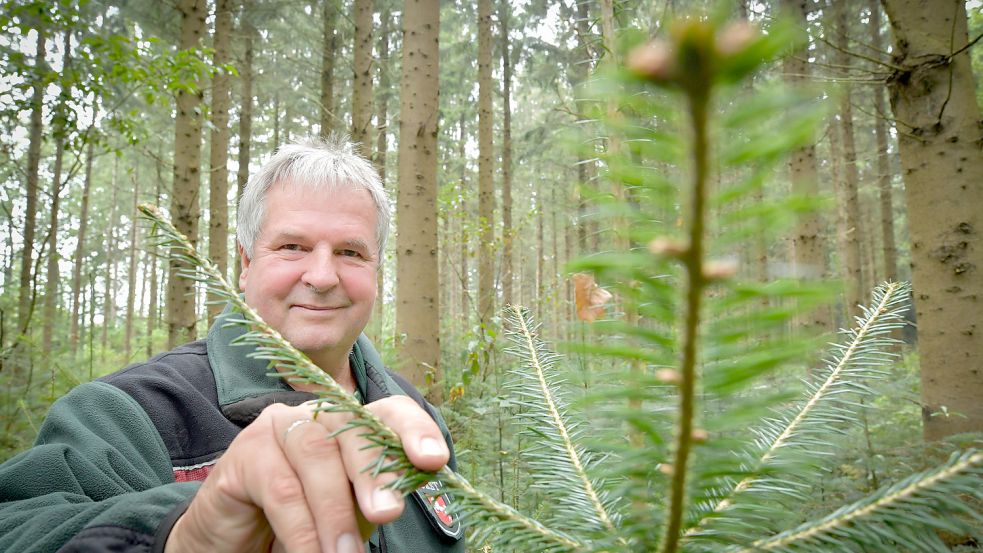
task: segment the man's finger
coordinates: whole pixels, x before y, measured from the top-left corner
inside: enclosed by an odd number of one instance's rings
[[[278,538],[288,551],[298,551],[297,547],[307,547],[310,541],[317,547],[314,551],[335,551],[339,553],[357,553],[362,551],[362,540],[355,513],[356,508],[337,442],[325,427],[306,414],[308,408],[293,408],[277,414],[273,419],[273,427],[285,456],[297,477],[300,499],[313,527],[313,539],[302,536],[295,539],[287,533],[293,522],[277,510],[266,510],[266,515]],[[291,503],[296,500],[292,497],[281,497]]]

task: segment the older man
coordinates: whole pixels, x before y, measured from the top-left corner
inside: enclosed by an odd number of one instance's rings
[[[33,447],[0,467],[0,551],[167,551],[414,552],[463,550],[461,523],[445,512],[446,497],[435,482],[405,499],[385,486],[395,476],[362,471],[378,454],[353,432],[331,435],[347,421],[342,414],[312,416],[317,389],[270,376],[266,363],[249,357],[249,348],[232,344],[243,330],[223,324],[224,314],[202,339],[73,390],[53,406]],[[389,229],[390,210],[379,178],[367,161],[353,153],[349,144],[312,142],[285,145],[250,179],[239,205],[238,234],[242,265],[240,284],[247,302],[274,328],[342,386],[356,395],[400,435],[411,462],[428,471],[455,464],[449,436],[440,416],[407,381],[384,368],[376,352],[362,334],[376,297],[376,274]]]

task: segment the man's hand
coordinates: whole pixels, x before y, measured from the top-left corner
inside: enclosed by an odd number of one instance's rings
[[[166,553],[208,551],[216,552],[269,551],[275,539],[276,548],[295,553],[361,553],[364,536],[371,532],[372,525],[387,523],[399,517],[405,503],[399,494],[383,487],[397,476],[388,472],[374,477],[366,469],[377,457],[380,450],[361,437],[357,429],[331,438],[330,434],[352,418],[348,413],[314,413],[314,403],[299,406],[271,405],[235,438],[202,485],[185,514],[176,522],[166,543]],[[449,458],[448,448],[437,425],[410,397],[394,396],[366,405],[400,437],[409,460],[420,469],[434,471],[444,466]]]

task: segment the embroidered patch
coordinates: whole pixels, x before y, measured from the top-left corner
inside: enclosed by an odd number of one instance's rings
[[[173,472],[176,482],[205,481],[218,459],[195,465],[179,467],[173,467]]]
[[[463,528],[458,516],[451,508],[452,502],[450,494],[443,491],[444,483],[437,481],[431,481],[416,490],[415,495],[418,502],[425,511],[430,522],[434,529],[451,538],[460,539],[463,535]]]

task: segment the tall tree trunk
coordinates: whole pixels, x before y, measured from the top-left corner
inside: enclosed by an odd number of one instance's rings
[[[851,93],[853,88],[845,81],[839,103],[841,141],[843,160],[843,178],[837,181],[837,196],[839,208],[839,230],[843,256],[843,276],[846,289],[846,313],[851,321],[859,312],[859,306],[863,301],[864,294],[863,283],[861,241],[864,235],[860,213],[859,180],[856,158],[856,150],[854,138]],[[836,20],[834,41],[840,46],[836,54],[837,65],[843,68],[849,68],[852,59],[844,52],[848,47],[847,5],[841,1],[834,6]]]
[[[132,350],[133,331],[136,306],[137,261],[139,252],[138,235],[138,225],[130,223],[130,237],[129,260],[127,275],[128,286],[125,322],[124,351],[126,362],[129,363]],[[132,181],[133,189],[131,207],[131,222],[138,220],[139,214],[138,210],[140,182],[139,173],[134,169]]]
[[[389,20],[392,16],[387,2],[381,15],[381,25],[379,30],[378,57],[379,89],[377,113],[377,139],[375,163],[381,181],[386,187],[386,171],[388,143],[388,111],[390,80],[389,45]],[[382,330],[384,326],[383,313],[385,282],[385,271],[384,252],[380,252],[380,260],[377,277],[377,300],[374,311],[375,326],[379,329],[378,338],[381,338]]]
[[[73,352],[78,352],[80,313],[80,300],[82,285],[82,270],[85,260],[85,242],[87,235],[89,202],[92,182],[92,170],[94,154],[94,140],[90,136],[87,145],[85,175],[81,200],[78,232],[74,260],[72,280],[72,311],[70,333],[70,344]]]
[[[884,4],[894,35],[894,64],[900,68],[889,81],[891,101],[898,127],[899,149],[906,189],[912,251],[912,266],[915,306],[917,311],[924,433],[927,440],[936,440],[960,432],[983,432],[983,343],[980,316],[983,287],[983,158],[980,147],[983,137],[967,43],[967,21],[964,3],[956,0],[885,0]]]
[[[478,106],[478,147],[479,151],[478,184],[478,201],[479,245],[481,251],[478,257],[478,307],[479,323],[484,331],[494,313],[495,296],[494,279],[495,237],[494,226],[495,195],[493,178],[494,164],[492,86],[491,0],[478,0],[478,85],[479,89]]]
[[[460,163],[460,175],[457,193],[459,203],[457,211],[457,219],[461,228],[460,237],[460,277],[461,317],[463,324],[462,335],[470,331],[471,302],[470,287],[470,233],[465,224],[465,218],[468,217],[469,209],[466,193],[467,189],[467,168],[466,145],[467,141],[465,114],[462,110],[459,121],[458,159]]]
[[[822,217],[819,212],[811,212],[799,216],[792,238],[793,260],[796,278],[807,280],[818,280],[827,278],[826,247]],[[811,144],[792,152],[789,161],[789,169],[792,194],[817,198],[820,194],[815,145]],[[792,55],[785,57],[783,62],[786,81],[792,86],[798,86],[809,80],[811,71],[807,58],[808,50],[804,47]],[[821,308],[805,315],[796,323],[809,333],[824,334],[832,329],[829,308]],[[783,6],[802,28],[806,28],[809,5],[808,0],[783,0]]]
[[[181,90],[177,92],[177,111],[175,120],[174,165],[171,212],[170,216],[177,230],[187,236],[192,244],[197,244],[198,232],[201,153],[201,127],[200,108],[202,101],[201,83],[196,81],[192,91]],[[195,339],[196,314],[193,282],[178,275],[184,265],[173,259],[169,265],[167,299],[168,347],[172,348],[181,343]],[[178,8],[181,18],[181,32],[179,48],[185,50],[199,47],[206,28],[207,4],[204,0],[180,0]]]
[[[877,156],[877,178],[879,195],[883,277],[887,280],[895,282],[898,278],[896,244],[895,239],[892,180],[890,170],[886,105],[884,99],[884,91],[879,87],[874,89],[875,133]],[[881,14],[878,0],[869,0],[871,44],[875,52],[884,51],[881,29]]]
[[[511,89],[512,71],[509,32],[510,5],[508,0],[501,0],[499,7],[500,11],[502,68],[503,66],[502,89],[503,136],[502,141],[502,228],[503,244],[502,261],[503,265],[501,273],[503,303],[507,305],[513,303],[513,263],[512,258],[514,234],[512,226],[512,156],[511,119]]]
[[[353,60],[352,123],[352,140],[359,148],[361,153],[366,156],[371,156],[372,150],[372,130],[371,126],[373,99],[372,56],[373,42],[372,30],[373,24],[373,0],[354,0],[355,22],[355,34]]]
[[[117,229],[116,218],[117,220],[119,157],[114,156],[111,183],[112,192],[108,225],[108,238],[104,250],[106,252],[103,303],[103,320],[101,330],[101,342],[100,359],[102,360],[107,352],[109,328],[115,324],[116,314],[116,303],[114,297],[118,243],[116,239]]]
[[[149,287],[150,291],[148,303],[148,312],[146,324],[146,334],[145,353],[148,358],[152,356],[154,349],[153,338],[158,318],[159,285],[158,278],[158,249],[152,240],[148,244],[149,248],[150,262],[150,280]],[[159,200],[162,186],[162,178],[159,171],[159,163],[154,200],[152,205],[157,205]]]
[[[442,403],[442,377],[440,364],[439,325],[439,273],[433,269],[437,264],[437,136],[439,73],[439,0],[405,0],[403,14],[403,45],[400,99],[400,124],[398,185],[397,284],[397,334],[406,337],[400,348],[400,358],[406,360],[405,374],[413,384],[428,389],[427,396],[432,403]],[[433,385],[427,386],[429,372],[433,372]]]
[[[250,174],[251,140],[253,105],[253,70],[254,42],[256,31],[252,24],[251,19],[252,0],[244,0],[241,21],[241,26],[244,44],[244,49],[242,62],[239,68],[239,72],[242,88],[240,103],[238,159],[237,180],[237,198],[241,198]],[[241,258],[236,247],[236,257],[233,282],[238,282],[241,271]]]
[[[336,46],[336,32],[337,8],[335,4],[336,0],[323,0],[322,9],[322,51],[320,105],[320,133],[322,137],[326,137],[332,132],[334,119],[333,102],[334,97],[333,82],[334,61]]]
[[[210,135],[209,172],[209,229],[208,250],[209,256],[222,274],[227,276],[228,268],[228,235],[229,231],[228,214],[228,162],[230,137],[229,120],[230,92],[230,77],[227,71],[220,69],[212,79],[212,127]],[[213,46],[214,50],[213,62],[217,66],[222,66],[230,62],[231,36],[233,29],[233,0],[217,0]],[[223,304],[213,303],[208,306],[209,321],[213,321],[223,309]]]
[[[63,123],[58,123],[55,130],[56,148],[53,172],[49,226],[50,231],[49,236],[45,288],[45,299],[43,313],[42,347],[47,356],[52,354],[54,323],[58,306],[58,291],[60,280],[59,274],[58,233],[60,200],[65,143],[67,130]],[[71,68],[71,31],[65,31],[64,39],[63,67],[67,69]],[[57,109],[63,113],[66,108],[66,102],[71,96],[70,86],[61,91]],[[64,121],[62,117],[57,121]]]
[[[47,71],[45,31],[39,23],[37,29],[37,43],[34,69],[36,74],[32,89],[28,153],[27,158],[25,198],[26,202],[22,252],[18,294],[18,333],[27,333],[32,307],[33,253],[36,229],[38,191],[43,125],[43,100],[45,85],[44,75]]]

